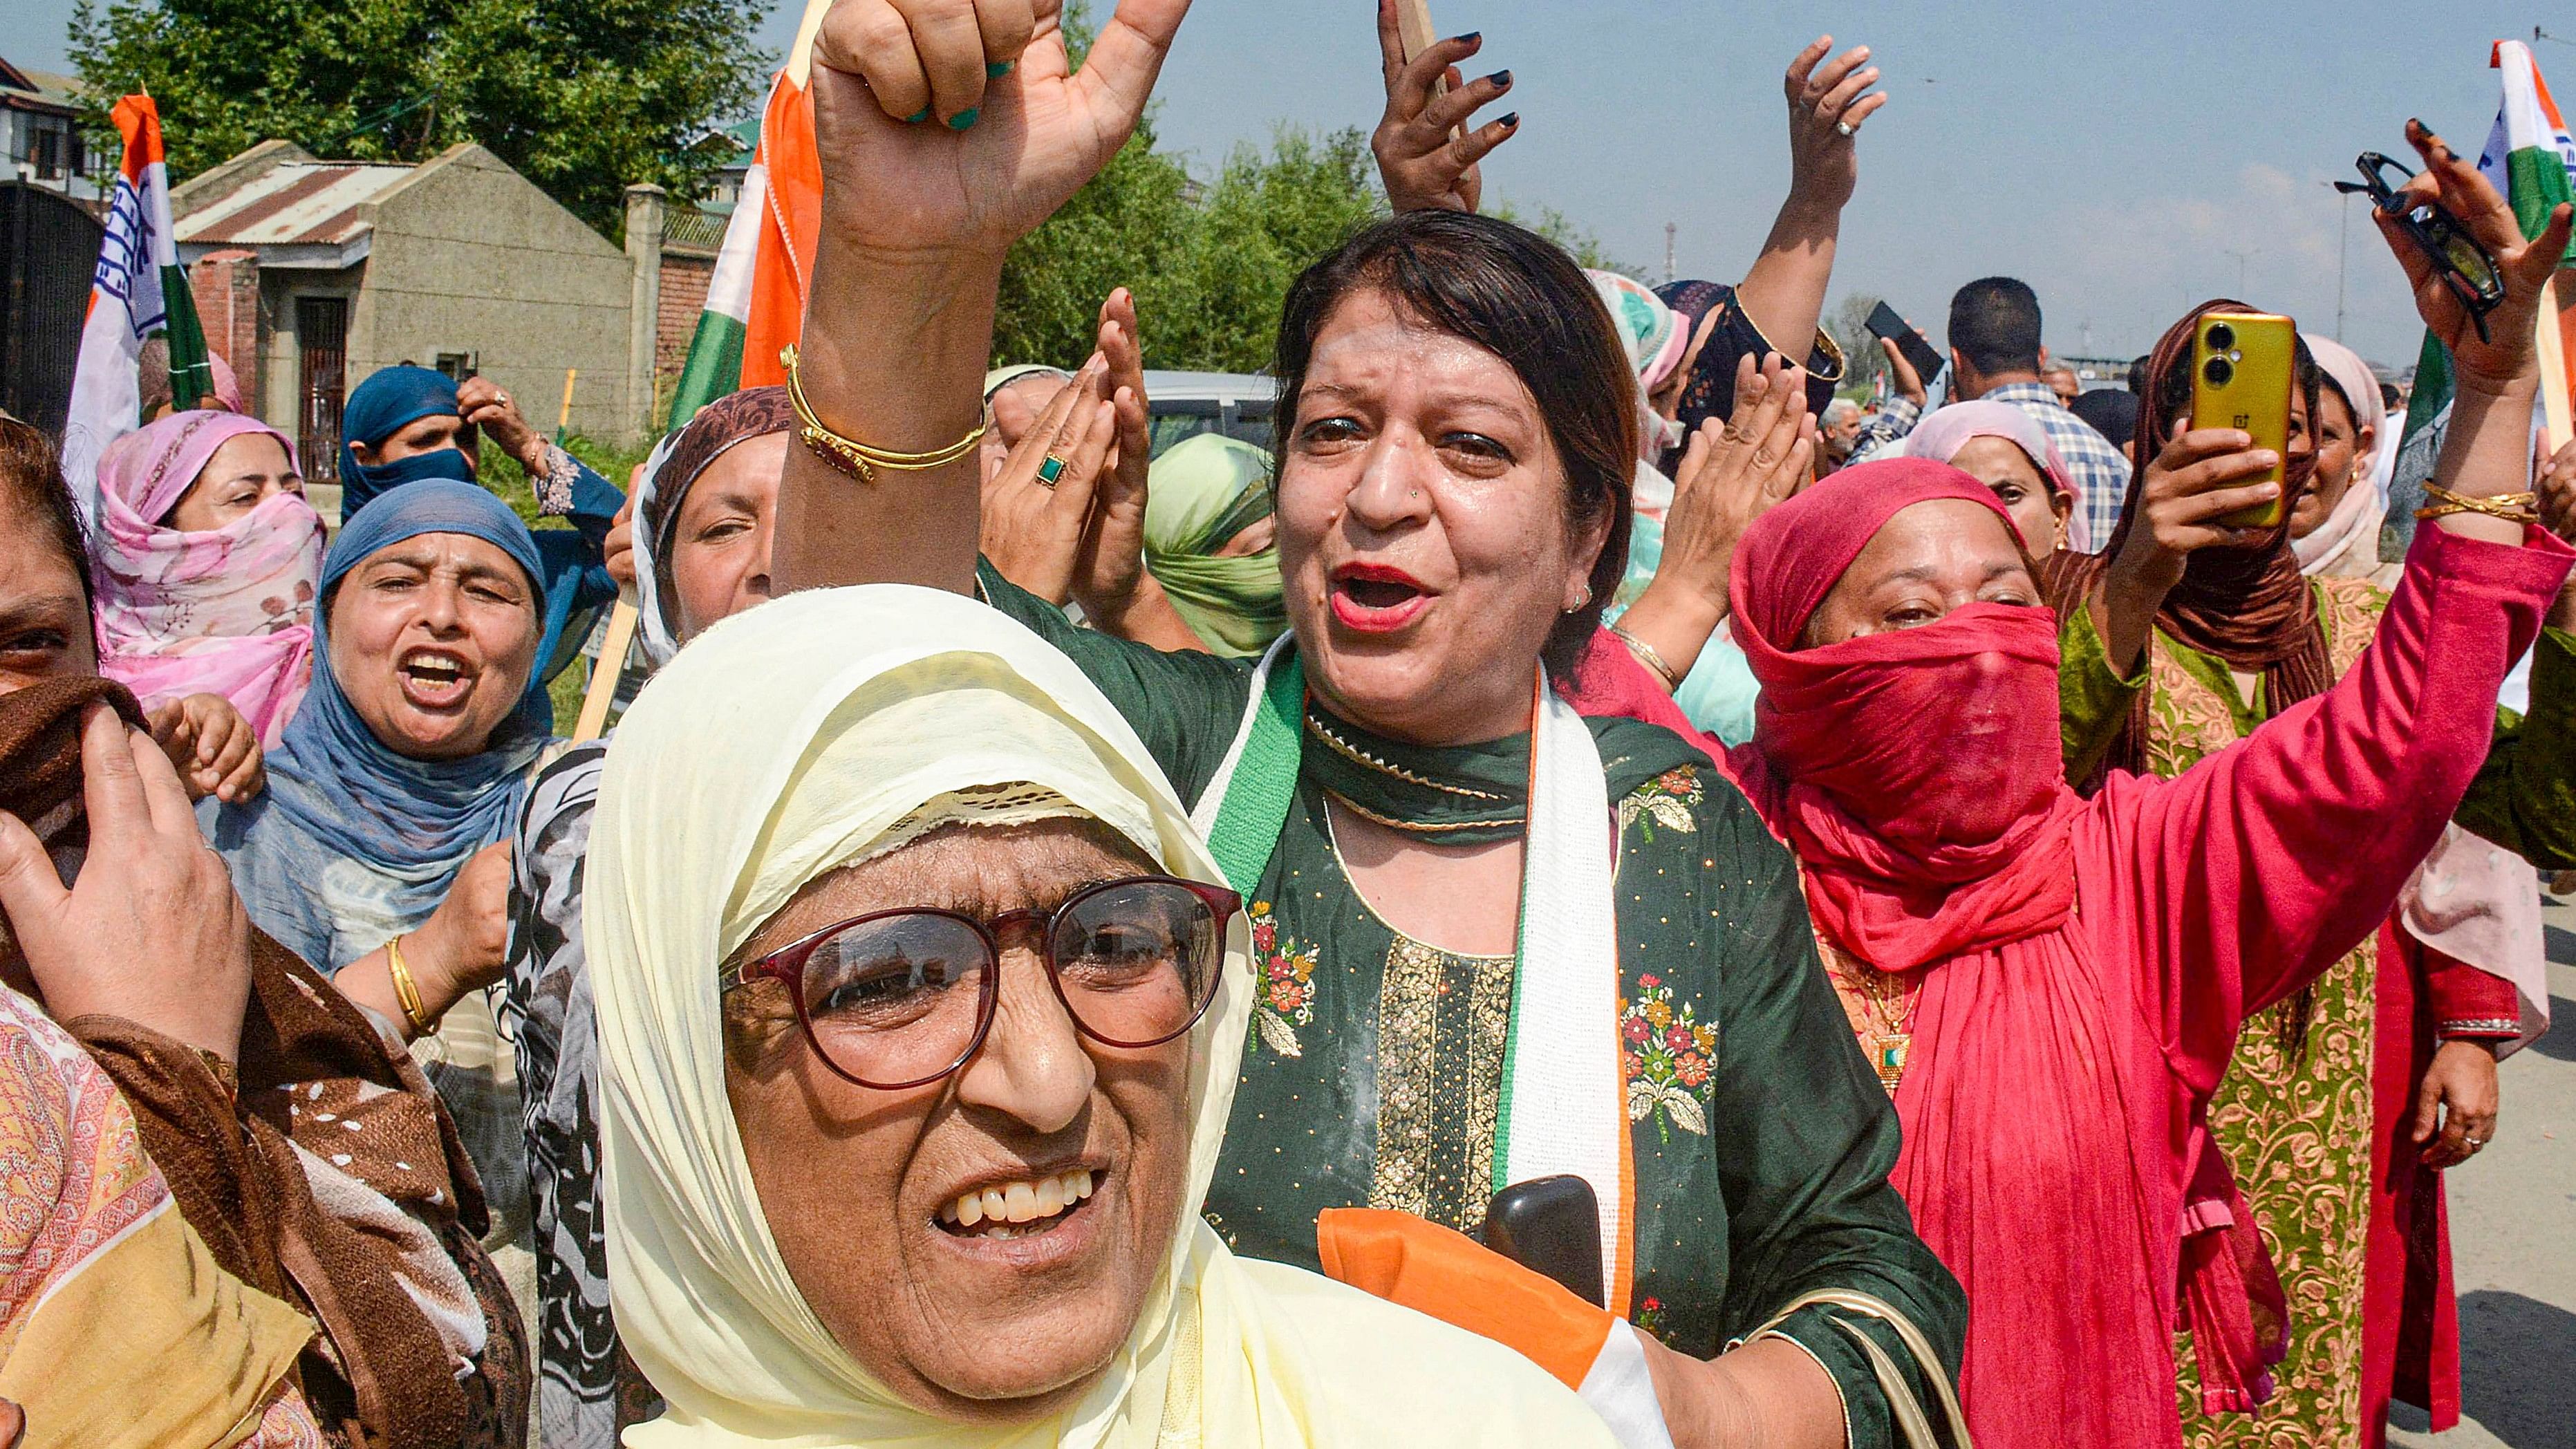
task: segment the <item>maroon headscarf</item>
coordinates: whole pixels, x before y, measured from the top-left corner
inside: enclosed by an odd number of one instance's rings
[[[2058,721],[2058,654],[2054,616],[2046,608],[1972,603],[1927,626],[1801,649],[1797,643],[1817,609],[1870,540],[1903,508],[1940,499],[1977,504],[2018,537],[1991,489],[1943,463],[1905,457],[1843,469],[1770,510],[1748,530],[1735,555],[1730,584],[1735,636],[1761,686],[1752,747],[1766,768],[1745,782],[1756,805],[1807,868],[1816,923],[1843,951],[1884,971],[1906,971],[1967,952],[1991,949],[2061,926],[2075,902],[2066,828],[2078,801],[2064,782]]]
[[[2331,687],[2335,679],[2313,592],[2299,567],[2287,522],[2313,476],[2316,456],[2313,447],[2285,458],[2283,522],[2250,548],[2208,548],[2190,555],[2181,581],[2164,597],[2154,627],[2180,644],[2222,660],[2232,669],[2265,676],[2267,705],[2274,714]],[[2099,555],[2062,552],[2051,559],[2043,582],[2051,603],[2063,613],[2089,597],[2136,524],[2147,469],[2168,440],[2178,414],[2164,398],[2178,369],[2189,368],[2198,321],[2209,312],[2255,312],[2248,303],[2216,298],[2196,307],[2162,336],[2150,357],[2136,431],[2131,442],[2134,477],[2119,523]],[[2104,768],[2146,773],[2151,692],[2143,692],[2105,755]],[[2302,345],[2300,377],[2311,419],[2317,405],[2315,374]]]

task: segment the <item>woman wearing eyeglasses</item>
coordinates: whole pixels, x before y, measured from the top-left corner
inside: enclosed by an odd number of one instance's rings
[[[670,1406],[665,1419],[626,1431],[634,1449],[792,1441],[804,1445],[1610,1445],[1576,1396],[1508,1349],[1301,1271],[1235,1258],[1196,1216],[1217,1160],[1256,991],[1239,907],[1144,747],[1074,665],[1028,631],[957,595],[873,587],[800,595],[720,623],[648,686],[610,747],[593,827],[586,919],[599,1022],[611,1296],[623,1344]]]
[[[1965,1306],[1888,1184],[1899,1128],[1822,974],[1790,858],[1698,749],[1658,726],[1578,719],[1554,694],[1622,576],[1637,452],[1636,381],[1591,281],[1563,250],[1508,222],[1433,209],[1368,228],[1302,274],[1286,300],[1278,350],[1277,537],[1289,634],[1261,661],[1162,652],[1110,636],[1168,601],[1141,565],[1144,495],[1121,468],[1101,473],[1078,597],[1097,633],[983,568],[974,446],[1003,256],[1098,170],[1135,123],[1185,5],[1126,0],[1070,75],[1051,4],[976,0],[977,26],[902,27],[876,0],[842,0],[821,25],[813,77],[825,217],[795,381],[810,421],[782,476],[777,568],[783,589],[890,581],[975,591],[1071,656],[1179,790],[1248,907],[1258,981],[1231,1124],[1206,1209],[1229,1248],[1273,1262],[1351,1269],[1337,1213],[1361,1210],[1401,1257],[1481,1231],[1497,1191],[1548,1176],[1590,1184],[1598,1285],[1645,1384],[1627,1400],[1675,1445],[1880,1446],[1945,1410]],[[1133,309],[1114,296],[1055,462],[1025,461],[1039,483],[1078,488],[1069,439],[1114,409],[1123,461],[1146,444]],[[1400,1300],[1463,1322],[1517,1322],[1460,1307],[1512,1263],[1391,1285]]]

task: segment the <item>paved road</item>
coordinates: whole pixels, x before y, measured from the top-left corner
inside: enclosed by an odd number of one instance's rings
[[[2390,1442],[2408,1449],[2576,1449],[2576,901],[2558,900],[2548,910],[2554,1030],[2501,1066],[2502,1112],[2496,1139],[2472,1164],[2449,1173],[2452,1242],[2462,1321],[2464,1422],[2443,1435],[2422,1432],[2425,1419],[2401,1408]]]

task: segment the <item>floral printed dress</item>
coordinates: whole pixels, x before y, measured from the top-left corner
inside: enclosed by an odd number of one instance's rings
[[[1791,861],[1739,792],[1674,733],[1628,719],[1589,719],[1616,810],[1620,1022],[1635,1193],[1631,1320],[1681,1351],[1713,1357],[1811,1289],[1854,1288],[1888,1300],[1953,1356],[1966,1320],[1957,1284],[1917,1236],[1887,1177],[1899,1147],[1894,1110],[1855,1047],[1817,958]],[[1491,1194],[1517,958],[1455,954],[1395,932],[1353,888],[1332,833],[1333,806],[1462,842],[1515,836],[1525,827],[1528,736],[1436,751],[1377,737],[1310,704],[1295,794],[1267,869],[1248,903],[1262,990],[1206,1215],[1236,1252],[1317,1269],[1316,1216],[1327,1207],[1402,1209],[1472,1235],[1481,1230]],[[1252,662],[1149,650],[1086,631],[985,569],[986,598],[1063,649],[1126,716],[1187,802],[1215,776],[1250,699]],[[1811,1307],[1781,1326],[1837,1380],[1859,1449],[1894,1442],[1887,1401],[1860,1345]],[[1912,1362],[1890,1330],[1865,1330],[1896,1363]]]

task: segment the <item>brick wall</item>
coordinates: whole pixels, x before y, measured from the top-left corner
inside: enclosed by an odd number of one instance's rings
[[[660,285],[655,354],[657,392],[682,371],[712,278],[714,260],[664,252],[661,260]]]
[[[262,397],[259,360],[262,350],[260,319],[260,272],[255,252],[230,248],[205,255],[190,270],[190,288],[210,352],[222,358],[236,376],[240,395],[255,412]]]

